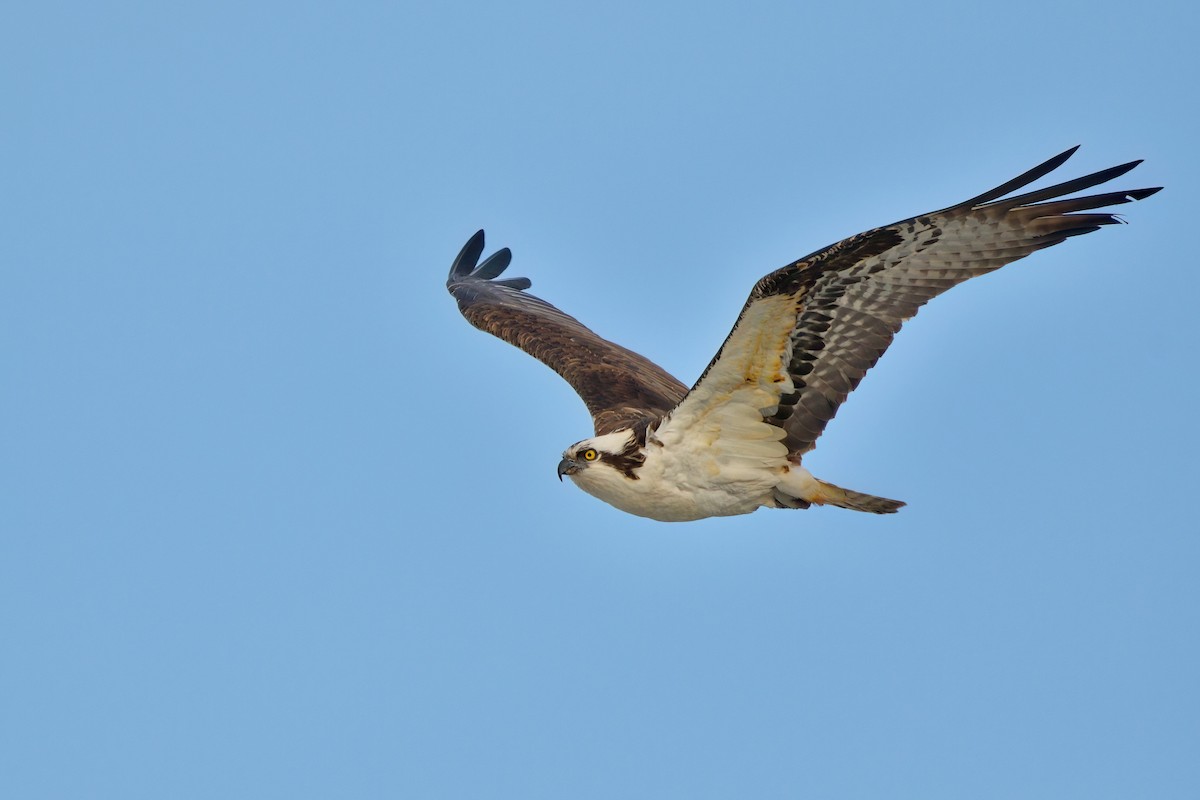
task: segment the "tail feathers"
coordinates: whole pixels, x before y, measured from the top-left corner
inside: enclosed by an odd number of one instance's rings
[[[906,504],[901,501],[875,496],[846,489],[815,478],[809,478],[800,497],[779,491],[782,487],[775,489],[775,499],[779,506],[791,508],[807,508],[810,504],[823,505],[831,505],[847,509],[878,514],[886,514],[895,513]]]
[[[823,481],[818,480],[820,490],[817,497],[811,498],[811,502],[819,504],[828,504],[847,509],[878,514],[886,514],[895,513],[906,504],[901,501],[880,497],[845,489]]]

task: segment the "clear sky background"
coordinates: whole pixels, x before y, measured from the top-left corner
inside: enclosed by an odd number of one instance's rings
[[[0,52],[0,796],[15,798],[409,797],[414,798],[1193,798],[1200,795],[1200,526],[1196,525],[1198,368],[1196,10],[1187,2],[572,4],[514,3],[41,3],[5,8]],[[561,449],[590,433],[590,419],[570,388],[539,363],[464,323],[442,284],[457,249],[480,226],[540,295],[691,383],[725,336],[753,282],[770,269],[849,234],[973,196],[1080,142],[1063,179],[1140,157],[1148,161],[1112,188],[1166,185],[1161,195],[1121,209],[1131,224],[1069,242],[954,290],[924,310],[850,400],[806,464],[827,480],[910,502],[896,517],[817,509],[668,525],[626,516],[554,478]]]

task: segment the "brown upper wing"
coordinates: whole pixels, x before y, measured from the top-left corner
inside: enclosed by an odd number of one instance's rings
[[[451,267],[446,288],[456,298],[460,312],[472,325],[522,349],[556,371],[577,391],[592,415],[596,434],[601,435],[649,418],[657,418],[669,412],[687,393],[687,387],[648,359],[598,336],[580,322],[526,291],[532,283],[524,278],[496,280],[512,260],[507,247],[498,251],[476,266],[484,247],[484,233],[481,229],[469,239]]]
[[[1079,213],[1145,198],[1159,190],[1154,188],[1062,199],[1066,195],[1102,184],[1131,170],[1136,161],[1009,199],[999,199],[1051,172],[1074,153],[1075,147],[992,190],[961,204],[859,234],[798,260],[764,277],[754,288],[732,332],[699,381],[671,416],[673,424],[684,427],[710,415],[715,408],[730,403],[754,405],[767,423],[784,429],[783,441],[792,455],[809,452],[843,401],[885,351],[900,328],[928,300],[971,277],[987,273],[1035,251],[1121,220],[1109,213]]]

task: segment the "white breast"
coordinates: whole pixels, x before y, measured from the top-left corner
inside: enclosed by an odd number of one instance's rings
[[[607,465],[595,463],[571,477],[581,489],[625,512],[662,521],[689,521],[708,517],[744,514],[771,503],[772,490],[787,473],[786,449],[775,434],[765,437],[718,437],[713,441],[702,441],[689,437],[659,437],[652,433],[644,451],[647,460],[635,472],[637,479],[632,479]],[[756,413],[757,426],[782,433],[778,428],[764,424]],[[722,440],[726,444],[736,441],[742,444],[732,448],[719,445]]]

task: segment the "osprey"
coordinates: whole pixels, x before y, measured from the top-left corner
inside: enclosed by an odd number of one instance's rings
[[[567,448],[557,470],[587,492],[625,512],[668,522],[749,513],[760,507],[801,508],[824,504],[880,514],[896,512],[905,503],[845,489],[814,477],[801,464],[841,404],[888,347],[900,327],[927,301],[969,278],[985,274],[1033,252],[1122,220],[1099,209],[1149,197],[1162,187],[1062,198],[1120,177],[1141,162],[1135,161],[1014,197],[1006,197],[1061,166],[1078,148],[1073,148],[997,187],[960,204],[860,233],[791,263],[759,279],[722,347],[690,389],[647,358],[604,339],[572,317],[525,291],[532,283],[526,278],[499,279],[512,257],[505,247],[479,263],[485,243],[482,229],[469,239],[451,266],[447,286],[469,323],[526,351],[561,375],[579,394],[593,417],[594,435]]]

